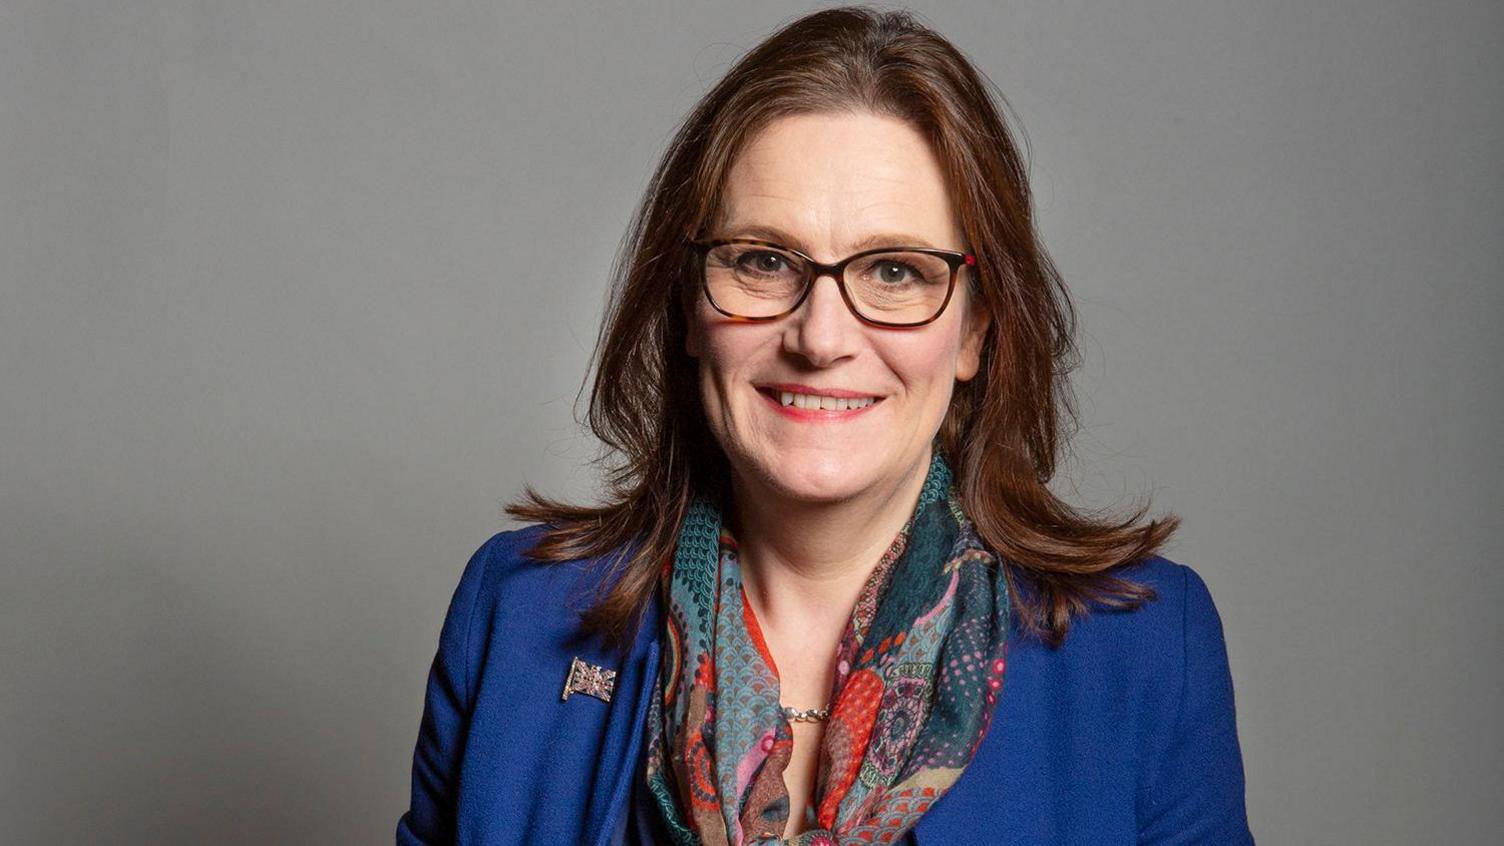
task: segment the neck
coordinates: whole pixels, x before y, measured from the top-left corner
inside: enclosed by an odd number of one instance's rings
[[[931,453],[927,452],[906,476],[889,485],[874,487],[851,499],[826,503],[793,502],[733,472],[731,529],[738,542],[743,584],[764,629],[797,628],[819,638],[839,637],[870,574],[915,509],[929,465]]]

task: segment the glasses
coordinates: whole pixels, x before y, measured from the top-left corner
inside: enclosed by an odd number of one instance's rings
[[[977,265],[974,254],[926,247],[883,247],[859,252],[833,264],[823,264],[800,252],[772,242],[750,239],[703,240],[691,240],[704,290],[713,308],[730,318],[746,321],[765,321],[780,318],[796,310],[808,296],[817,277],[832,275],[848,308],[863,322],[884,327],[914,327],[937,320],[950,301],[960,269]]]

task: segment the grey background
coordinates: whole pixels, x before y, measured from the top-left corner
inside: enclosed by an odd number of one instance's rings
[[[529,480],[546,491],[589,498],[591,446],[571,420],[618,238],[673,125],[740,52],[806,5],[729,3],[569,6],[393,2],[2,2],[0,9],[0,816],[15,843],[386,842],[405,805],[424,682],[445,606],[468,555],[505,522],[499,508]],[[1223,615],[1234,675],[1253,832],[1266,844],[1496,843],[1504,784],[1499,602],[1504,600],[1500,414],[1504,8],[1495,2],[1152,2],[923,3],[916,9],[965,49],[1005,92],[1029,138],[1042,231],[1081,307],[1087,362],[1077,381],[1086,423],[1060,486],[1084,505],[1128,504],[1139,494],[1186,520],[1169,555],[1203,574]]]

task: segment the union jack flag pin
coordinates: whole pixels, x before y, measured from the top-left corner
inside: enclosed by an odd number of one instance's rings
[[[591,696],[610,703],[616,675],[616,671],[582,661],[579,657],[575,656],[572,661],[560,700],[567,700],[573,692]]]

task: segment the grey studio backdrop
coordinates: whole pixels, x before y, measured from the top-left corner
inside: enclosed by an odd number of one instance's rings
[[[808,5],[729,3],[559,5],[387,2],[1,2],[0,12],[0,839],[8,843],[386,843],[405,804],[424,685],[447,600],[470,553],[507,523],[499,508],[528,481],[551,493],[590,499],[592,445],[572,420],[618,239],[672,126],[742,50]],[[1081,308],[1085,363],[1076,381],[1084,426],[1058,485],[1083,506],[1127,506],[1143,495],[1186,521],[1168,554],[1207,579],[1227,630],[1254,832],[1266,844],[1494,843],[1504,822],[1501,663],[1500,388],[1504,195],[1504,7],[1495,2],[1144,2],[933,3],[916,9],[969,53],[1005,93],[1028,139],[1041,229]]]

